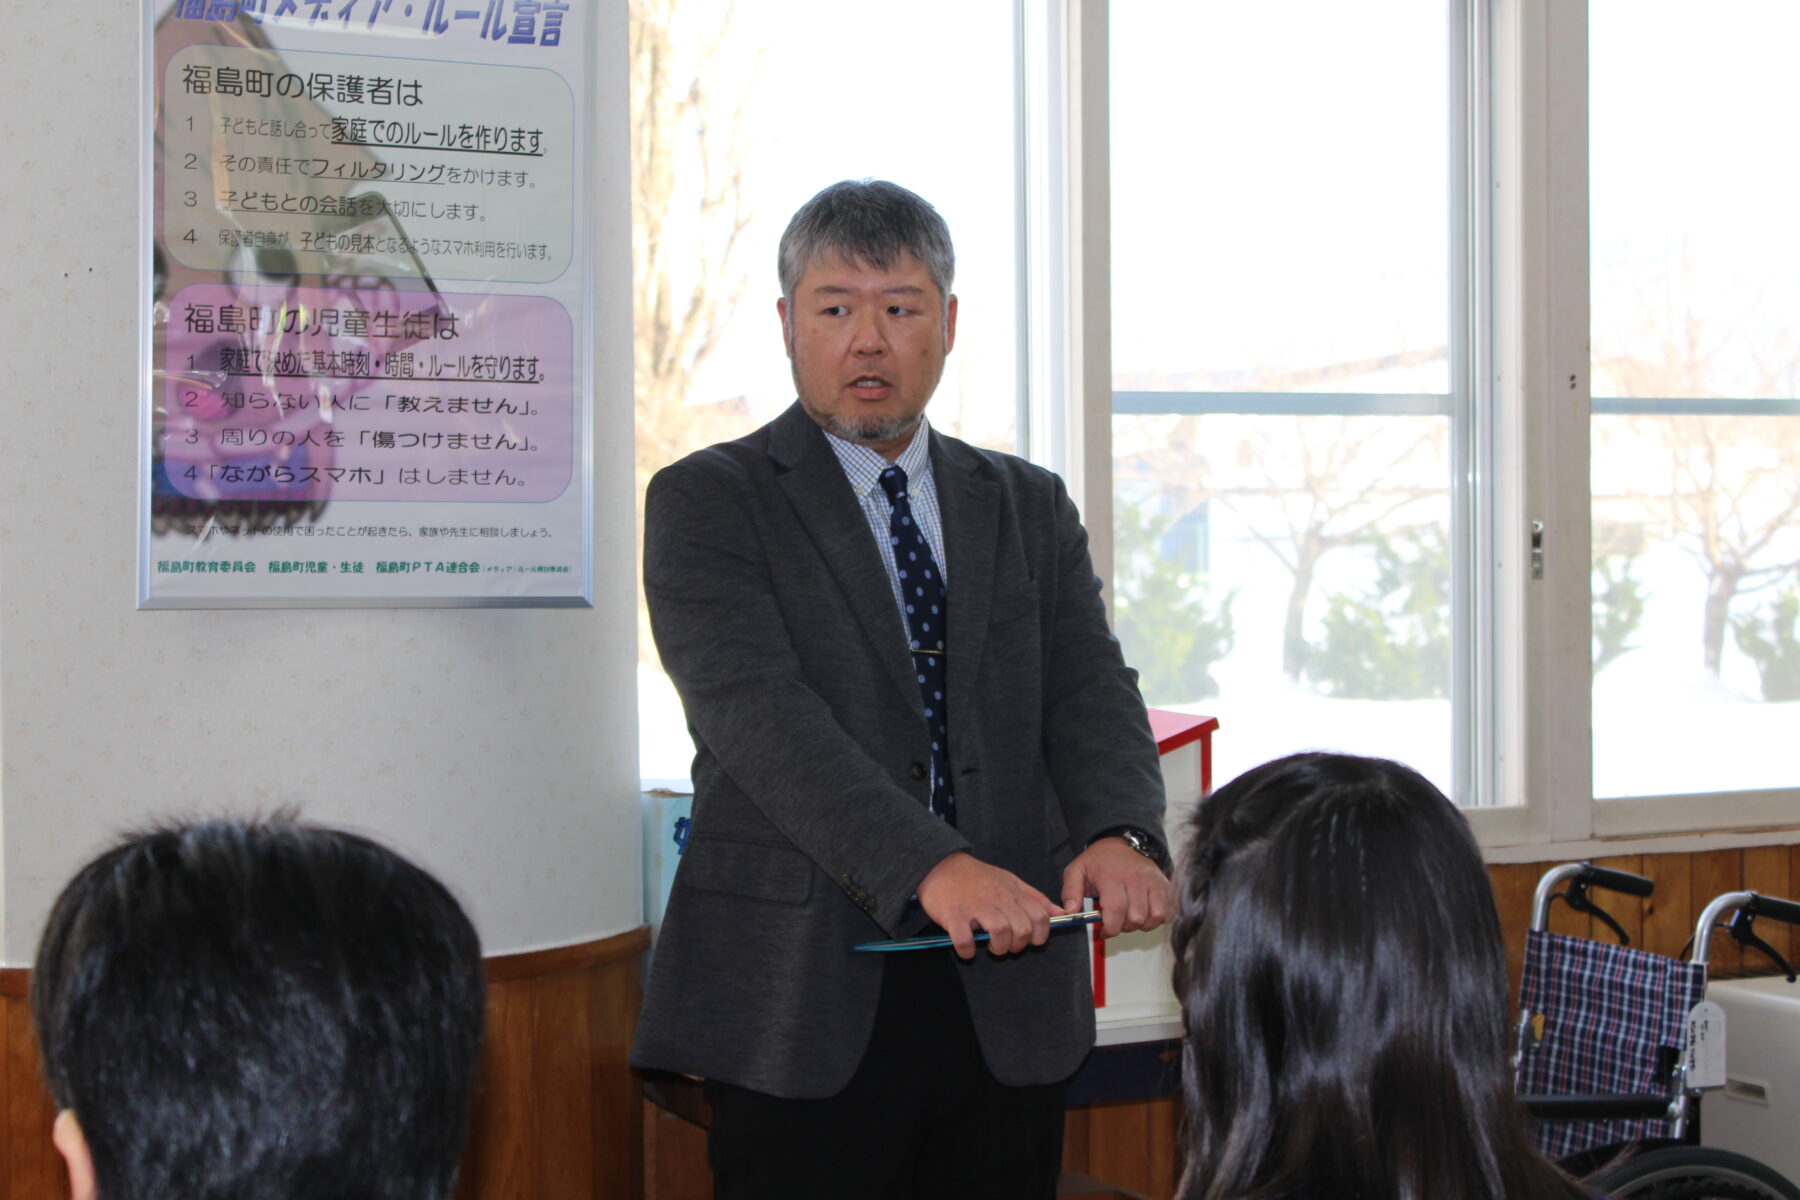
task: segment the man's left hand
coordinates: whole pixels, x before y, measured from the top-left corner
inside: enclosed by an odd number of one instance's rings
[[[1106,837],[1095,842],[1072,861],[1064,871],[1061,890],[1065,912],[1078,912],[1084,897],[1095,897],[1103,916],[1101,926],[1107,938],[1126,932],[1155,929],[1167,920],[1174,906],[1174,885],[1151,860],[1136,851],[1121,837]]]

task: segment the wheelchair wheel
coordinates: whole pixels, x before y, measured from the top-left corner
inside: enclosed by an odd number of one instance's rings
[[[1698,1146],[1672,1146],[1635,1155],[1584,1181],[1588,1187],[1614,1200],[1800,1200],[1800,1188],[1761,1162],[1732,1152]]]

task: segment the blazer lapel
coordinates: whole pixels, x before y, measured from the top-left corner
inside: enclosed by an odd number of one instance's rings
[[[953,722],[975,699],[975,686],[988,627],[994,586],[1001,489],[998,483],[985,477],[985,464],[966,444],[935,433],[932,437],[933,471],[942,511],[949,602],[947,650],[950,713]]]
[[[771,425],[769,453],[780,469],[776,480],[809,537],[848,600],[849,607],[896,686],[923,722],[923,705],[907,648],[907,637],[893,599],[892,583],[846,475],[816,424],[797,403]]]

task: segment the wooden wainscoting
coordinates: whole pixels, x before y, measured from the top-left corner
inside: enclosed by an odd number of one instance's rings
[[[703,1200],[709,1194],[702,1131],[661,1110],[645,1106],[624,1058],[638,1008],[641,954],[649,937],[643,929],[580,946],[490,959],[489,1036],[459,1200],[493,1200],[652,1196],[653,1200]],[[1639,946],[1663,954],[1678,954],[1708,898],[1741,887],[1794,898],[1800,891],[1800,845],[1746,849],[1625,856],[1597,861],[1654,878],[1658,892],[1648,900],[1617,898],[1607,905]],[[65,1195],[59,1163],[47,1140],[52,1110],[39,1078],[25,997],[25,971],[0,971],[0,1200],[58,1200]],[[1178,1168],[1177,1110],[1173,1100],[1074,1108],[1066,1118],[1065,1168],[1159,1200],[1172,1195]],[[1546,863],[1490,866],[1516,986],[1532,892]],[[1718,974],[1767,971],[1728,940],[1715,937],[1712,956]],[[1766,921],[1759,932],[1791,959],[1800,952],[1800,933]],[[1558,909],[1554,928],[1585,936],[1594,922]]]
[[[0,969],[0,1200],[66,1200],[68,1189],[61,1159],[50,1143],[50,1133],[56,1112],[43,1084],[27,1000],[29,972],[22,969]]]
[[[1647,876],[1657,884],[1653,896],[1641,900],[1610,893],[1594,892],[1595,899],[1625,928],[1634,947],[1669,956],[1681,955],[1707,902],[1721,893],[1745,889],[1792,899],[1800,889],[1800,845],[1663,854],[1632,855],[1591,859],[1597,864]],[[1530,911],[1537,881],[1549,863],[1491,865],[1489,871],[1508,944],[1510,977],[1516,995]],[[1746,955],[1730,938],[1716,934],[1710,942],[1710,961],[1713,975],[1770,974],[1775,968],[1757,954]],[[1602,922],[1558,904],[1552,907],[1552,931],[1612,941],[1613,935]],[[1800,947],[1800,931],[1766,919],[1757,925],[1758,935],[1791,961]]]
[[[647,925],[627,933],[581,945],[489,958],[488,1032],[484,1050],[483,1081],[477,1096],[456,1200],[615,1200],[641,1195],[643,1174],[639,1085],[625,1061],[640,1006],[642,954],[650,942]]]
[[[1746,889],[1794,899],[1800,893],[1800,845],[1635,856],[1595,859],[1596,863],[1648,876],[1658,885],[1649,899],[1600,895],[1601,903],[1630,934],[1634,946],[1671,956],[1680,954],[1708,900],[1723,892]],[[1069,1111],[1065,1143],[1065,1167],[1160,1200],[1171,1197],[1178,1174],[1177,1111],[1173,1099],[1137,1103],[1098,1105]],[[1491,865],[1489,871],[1507,941],[1512,988],[1515,997],[1535,883],[1549,863]],[[1753,954],[1748,957],[1726,936],[1713,937],[1710,957],[1715,975],[1772,973],[1766,961]],[[1556,905],[1551,928],[1578,936],[1611,937],[1601,923]],[[1791,961],[1800,950],[1800,931],[1767,920],[1758,924],[1758,933]]]
[[[1158,1199],[1173,1196],[1179,1170],[1177,1101],[1172,1096],[1140,1102],[1113,1102],[1071,1108],[1065,1116],[1064,1173],[1090,1177],[1124,1191]]]
[[[1173,1194],[1176,1157],[1176,1108],[1172,1097],[1148,1102],[1098,1104],[1071,1109],[1065,1117],[1064,1179],[1067,1196],[1116,1196],[1118,1191],[1095,1189],[1082,1183],[1100,1180],[1127,1193],[1161,1197]],[[643,1103],[645,1151],[645,1200],[711,1200],[712,1184],[707,1159],[707,1135],[699,1125],[646,1099]]]
[[[576,946],[488,958],[488,1028],[479,1087],[456,1200],[623,1200],[641,1195],[643,1186],[642,1133],[639,1086],[625,1065],[640,1002],[642,953],[650,941],[647,926]],[[41,1081],[26,997],[27,971],[0,969],[0,1200],[65,1200],[67,1191],[60,1160],[48,1141],[54,1109]]]
[[[1671,956],[1679,955],[1708,899],[1723,892],[1745,888],[1794,899],[1800,891],[1800,845],[1731,850],[1627,856],[1594,860],[1601,864],[1649,876],[1658,885],[1652,898],[1602,897],[1603,904],[1632,936],[1632,945]],[[1064,1170],[1159,1200],[1173,1196],[1179,1170],[1178,1109],[1173,1097],[1140,1102],[1096,1104],[1071,1109],[1066,1117]],[[647,1149],[647,1200],[708,1200],[711,1185],[705,1166],[705,1134],[695,1126],[646,1102],[644,1124]],[[1535,881],[1549,863],[1493,865],[1489,870],[1507,942],[1512,986],[1515,996]],[[1768,973],[1770,968],[1753,958],[1747,964],[1739,948],[1727,938],[1715,937],[1711,945],[1715,974]],[[1553,920],[1554,930],[1581,936],[1607,935],[1597,923],[1558,904]],[[1791,960],[1800,952],[1800,932],[1766,920],[1758,933]]]

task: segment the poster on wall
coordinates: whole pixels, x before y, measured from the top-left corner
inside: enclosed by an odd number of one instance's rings
[[[580,0],[179,0],[152,5],[144,40],[147,169],[142,207],[146,259],[138,606],[147,608],[357,605],[578,605],[591,603],[592,255],[593,24]]]

